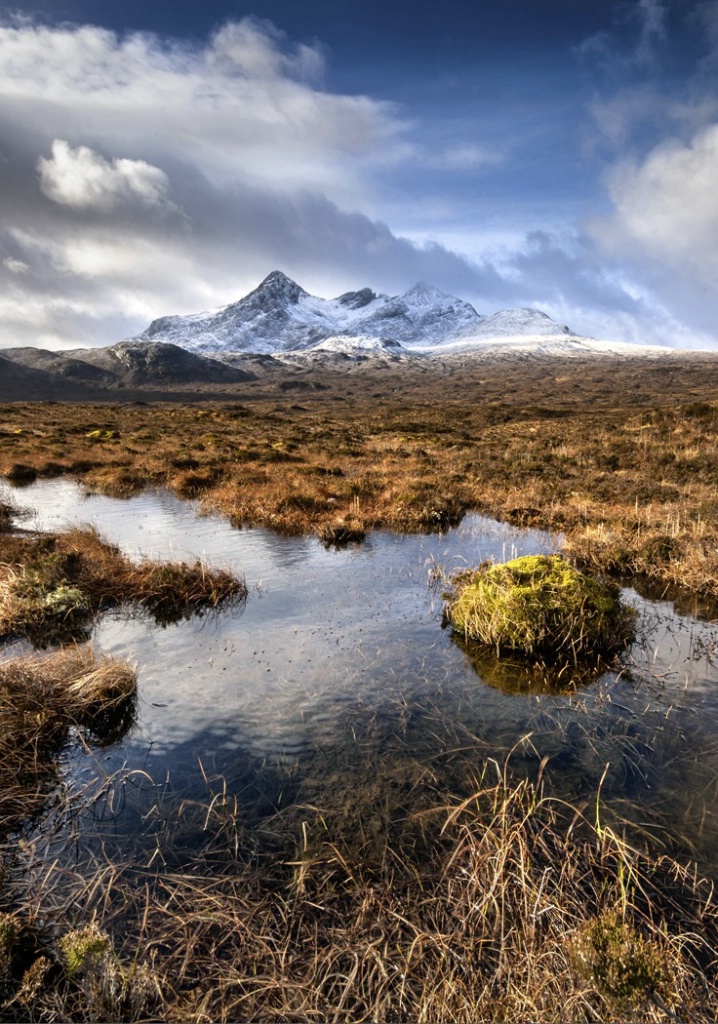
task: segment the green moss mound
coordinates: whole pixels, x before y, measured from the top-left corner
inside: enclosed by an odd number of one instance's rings
[[[621,603],[617,586],[599,580],[574,568],[560,556],[523,556],[503,564],[485,563],[473,571],[461,574],[453,579],[454,592],[445,609],[454,629],[468,639],[492,646],[498,650],[519,651],[532,658],[547,660],[568,659],[575,661],[593,657],[609,658],[622,650],[635,636],[635,611]]]

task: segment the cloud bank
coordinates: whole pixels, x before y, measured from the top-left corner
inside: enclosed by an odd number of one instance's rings
[[[108,343],[143,326],[149,318],[167,310],[189,311],[235,299],[277,265],[297,275],[342,280],[396,278],[397,263],[421,277],[441,277],[444,283],[470,276],[465,261],[438,246],[417,247],[396,237],[371,215],[370,166],[377,160],[387,161],[402,131],[391,105],[359,96],[333,95],[319,87],[324,62],[318,48],[292,45],[270,24],[247,19],[220,29],[204,47],[194,48],[141,33],[121,37],[97,27],[54,28],[23,23],[0,27],[0,214],[0,315],[5,326],[5,343],[60,344]]]
[[[688,270],[696,281],[718,290],[718,123],[703,127],[686,143],[674,138],[661,142],[643,160],[621,163],[609,175],[609,192],[614,208],[613,216],[596,225],[595,231],[608,249],[632,253],[637,259],[654,261],[657,268],[683,275]]]
[[[95,26],[50,26],[18,21],[0,26],[0,347],[22,344],[56,347],[111,343],[140,330],[156,315],[197,311],[235,300],[278,267],[318,294],[329,295],[364,285],[397,292],[422,279],[472,300],[483,313],[511,305],[536,305],[585,333],[631,340],[702,343],[716,309],[713,294],[718,274],[718,202],[711,186],[718,150],[718,124],[696,122],[697,100],[683,105],[693,119],[693,136],[658,140],[646,153],[614,160],[605,180],[610,212],[581,225],[534,232],[508,250],[482,252],[479,241],[473,260],[436,242],[409,240],[393,233],[381,181],[399,167],[405,176],[422,149],[401,109],[372,97],[332,93],[324,87],[324,56],[319,46],[295,45],[270,23],[250,18],[226,25],[200,46],[139,33],[122,36]],[[429,165],[451,174],[494,167],[511,176],[495,152],[471,141],[424,156]],[[640,0],[635,66],[650,65],[664,35],[663,5],[656,0]],[[607,62],[612,40],[608,35],[584,50]],[[612,102],[617,118],[627,92],[603,105],[605,122]]]
[[[670,80],[636,81],[595,105],[596,123],[615,153],[603,176],[611,212],[587,220],[586,231],[604,263],[621,269],[622,275],[665,311],[669,311],[672,325],[666,337],[679,343],[718,346],[718,153],[718,97],[715,92],[715,72],[718,67],[718,2],[695,4],[688,21],[702,36],[705,48],[692,73],[678,85]],[[676,17],[682,5],[658,0],[640,0],[638,11],[644,18],[637,55],[644,62],[657,60],[657,46],[667,40],[666,19],[671,10]]]

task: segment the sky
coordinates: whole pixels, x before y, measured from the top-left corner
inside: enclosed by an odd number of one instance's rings
[[[206,310],[237,300],[279,268],[312,294],[330,297],[366,286],[394,295],[421,281],[462,297],[484,314],[515,306],[535,306],[584,336],[685,348],[718,348],[718,0],[253,0],[21,0],[9,6],[0,1],[0,349],[23,344],[55,349],[111,344],[140,332],[157,316]]]

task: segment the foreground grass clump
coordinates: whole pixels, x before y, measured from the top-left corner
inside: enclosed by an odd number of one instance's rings
[[[575,568],[558,555],[521,557],[502,564],[486,563],[474,571],[461,574],[454,579],[455,591],[447,606],[447,613],[455,629],[469,639],[503,650],[518,651],[532,658],[551,659],[608,658],[620,651],[633,639],[635,627],[635,611],[621,604],[618,587],[603,582]]]
[[[113,545],[107,543],[92,529],[76,529],[56,535],[0,534],[0,635],[28,636],[40,644],[82,636],[92,613],[125,602],[134,602],[148,609],[161,622],[171,622],[230,600],[241,600],[247,595],[244,580],[226,571],[210,569],[200,561],[190,564],[183,563],[131,562]]]
[[[0,763],[4,764],[0,784],[0,835],[18,827],[44,807],[49,793],[57,783],[57,755],[68,741],[73,728],[79,729],[84,740],[97,745],[113,742],[123,735],[135,719],[136,674],[129,664],[110,659],[98,659],[88,647],[72,647],[50,655],[19,658],[0,662]]]
[[[179,871],[104,865],[58,892],[57,869],[46,863],[40,890],[8,916],[7,985],[0,1011],[4,1020],[208,1021],[363,1022],[386,1020],[438,1022],[525,1021],[714,1021],[718,1013],[718,909],[711,888],[670,858],[652,859],[627,845],[619,836],[545,796],[539,786],[510,780],[505,772],[495,785],[484,776],[469,798],[432,808],[421,819],[429,844],[418,849],[398,834],[379,855],[323,817],[304,807],[295,846],[258,861],[248,855],[241,812],[228,793],[208,807],[187,808],[207,844]],[[12,944],[23,922],[35,927],[35,947],[21,964]]]

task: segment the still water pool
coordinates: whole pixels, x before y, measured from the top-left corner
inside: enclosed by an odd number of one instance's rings
[[[339,801],[350,815],[359,789],[371,787],[375,805],[410,807],[413,792],[450,793],[465,786],[467,759],[475,762],[476,777],[511,757],[512,770],[535,776],[542,764],[554,793],[590,807],[600,787],[603,812],[669,849],[692,856],[718,876],[718,665],[718,628],[695,614],[679,614],[671,601],[650,600],[627,588],[623,596],[640,610],[640,639],[617,668],[563,693],[528,691],[519,670],[487,660],[477,663],[442,626],[442,599],[436,571],[451,572],[483,561],[558,550],[561,539],[539,531],[520,531],[474,515],[444,535],[371,534],[363,545],[333,551],[314,538],[282,537],[260,528],[237,530],[221,517],[200,515],[197,505],[152,491],[126,501],[86,495],[80,485],[65,479],[38,482],[11,495],[15,502],[33,510],[29,524],[42,531],[90,523],[132,557],[204,561],[245,575],[249,596],[242,605],[161,628],[149,617],[125,608],[101,616],[91,640],[100,652],[132,660],[138,668],[139,702],[136,723],[122,741],[109,748],[73,751],[66,759],[68,783],[79,791],[98,777],[118,779],[90,809],[91,833],[126,850],[152,841],[158,824],[179,801],[203,800],[219,789],[235,798],[252,828],[295,807],[327,808]],[[17,644],[2,656],[22,651]]]

